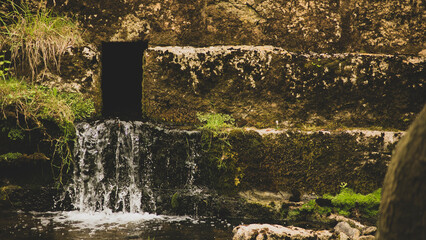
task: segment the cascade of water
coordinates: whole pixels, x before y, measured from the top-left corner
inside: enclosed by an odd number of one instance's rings
[[[185,162],[187,168],[189,169],[187,179],[186,185],[189,189],[193,189],[194,187],[195,176],[197,169],[197,165],[195,161],[200,157],[199,151],[196,148],[194,144],[189,144],[189,141],[188,143],[188,150],[187,148],[188,153],[187,154],[188,156]]]
[[[69,195],[73,206],[80,211],[89,212],[101,211],[106,212],[116,212],[120,211],[133,213],[148,212],[156,212],[157,208],[156,203],[158,189],[165,189],[182,188],[193,189],[197,173],[197,162],[200,157],[198,135],[194,132],[163,129],[148,123],[138,122],[129,122],[118,120],[106,120],[93,123],[81,123],[77,125],[77,138],[74,155],[76,161],[73,178],[66,191]]]

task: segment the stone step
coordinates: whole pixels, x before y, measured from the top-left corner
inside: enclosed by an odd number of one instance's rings
[[[290,52],[280,47],[268,46],[229,46],[193,47],[165,46],[161,47],[151,47],[145,52],[143,109],[146,116],[153,119],[181,124],[190,124],[197,123],[196,112],[228,113],[236,119],[239,126],[254,126],[259,128],[272,127],[290,127],[323,126],[327,128],[348,127],[368,127],[376,126],[404,130],[426,102],[425,79],[426,58],[418,56],[351,53],[328,54],[322,53],[304,53]]]

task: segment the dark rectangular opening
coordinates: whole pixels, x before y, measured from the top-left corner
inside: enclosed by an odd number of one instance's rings
[[[143,54],[148,46],[147,42],[141,41],[137,42],[102,42],[102,79],[101,83],[103,104],[102,113],[104,117],[119,117],[125,119],[140,119],[142,115],[142,100]]]

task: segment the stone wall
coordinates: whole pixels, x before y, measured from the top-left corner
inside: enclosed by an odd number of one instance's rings
[[[330,128],[343,127],[372,127],[377,126],[400,129],[405,129],[426,102],[425,79],[425,58],[399,55],[347,54],[322,54],[314,53],[304,54],[287,51],[281,48],[269,46],[217,46],[204,48],[184,47],[155,47],[148,49],[145,56],[144,77],[144,112],[148,118],[179,124],[197,123],[196,112],[217,112],[230,114],[236,119],[239,126],[274,127],[289,127],[320,126]]]
[[[273,45],[291,51],[346,52],[416,54],[425,49],[425,35],[426,27],[424,21],[425,2],[421,0],[405,0],[381,1],[358,0],[354,1],[344,0],[326,0],[322,1],[306,0],[195,0],[191,1],[175,0],[95,0],[91,1],[81,0],[56,0],[56,10],[76,15],[86,30],[87,41],[98,44],[102,41],[131,41],[144,39],[149,41],[151,45],[194,46],[227,45]]]
[[[151,47],[146,56],[144,90],[144,111],[147,117],[174,124],[196,124],[195,112],[220,112],[230,114],[238,120],[238,126],[283,127],[323,126],[328,127],[379,127],[405,129],[426,101],[424,86],[425,47],[424,38],[425,26],[422,22],[425,4],[422,0],[409,1],[395,0],[391,1],[337,0],[316,1],[302,0],[293,1],[247,0],[196,0],[192,1],[170,0],[112,0],[76,1],[58,0],[46,2],[58,13],[72,15],[78,20],[83,31],[86,44],[71,49],[64,57],[60,73],[41,72],[39,80],[41,84],[61,90],[85,92],[94,99],[99,113],[102,106],[100,83],[101,65],[98,60],[101,53],[101,42],[148,40]],[[215,46],[193,48],[175,46]],[[380,55],[376,53],[390,53],[394,55]]]
[[[202,180],[216,189],[236,189],[240,190],[253,189],[290,192],[294,190],[309,194],[335,193],[339,191],[339,186],[343,183],[358,192],[369,193],[380,188],[395,145],[402,136],[401,132],[370,131],[364,130],[327,131],[254,130],[233,130],[225,137],[204,138],[206,152],[203,160],[221,166],[210,176],[211,169],[216,169],[215,166],[205,169],[200,169]],[[202,162],[201,167],[207,163]]]

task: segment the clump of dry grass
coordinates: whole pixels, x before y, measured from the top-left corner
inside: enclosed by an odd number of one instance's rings
[[[74,20],[68,17],[54,16],[51,11],[44,6],[40,5],[34,10],[28,4],[24,3],[18,5],[11,0],[7,2],[12,10],[7,13],[0,12],[1,32],[0,43],[0,47],[7,46],[11,53],[11,61],[13,62],[15,74],[26,75],[31,75],[30,80],[34,81],[40,69],[40,68],[49,70],[59,72],[61,62],[61,58],[67,49],[82,42],[80,30]]]

